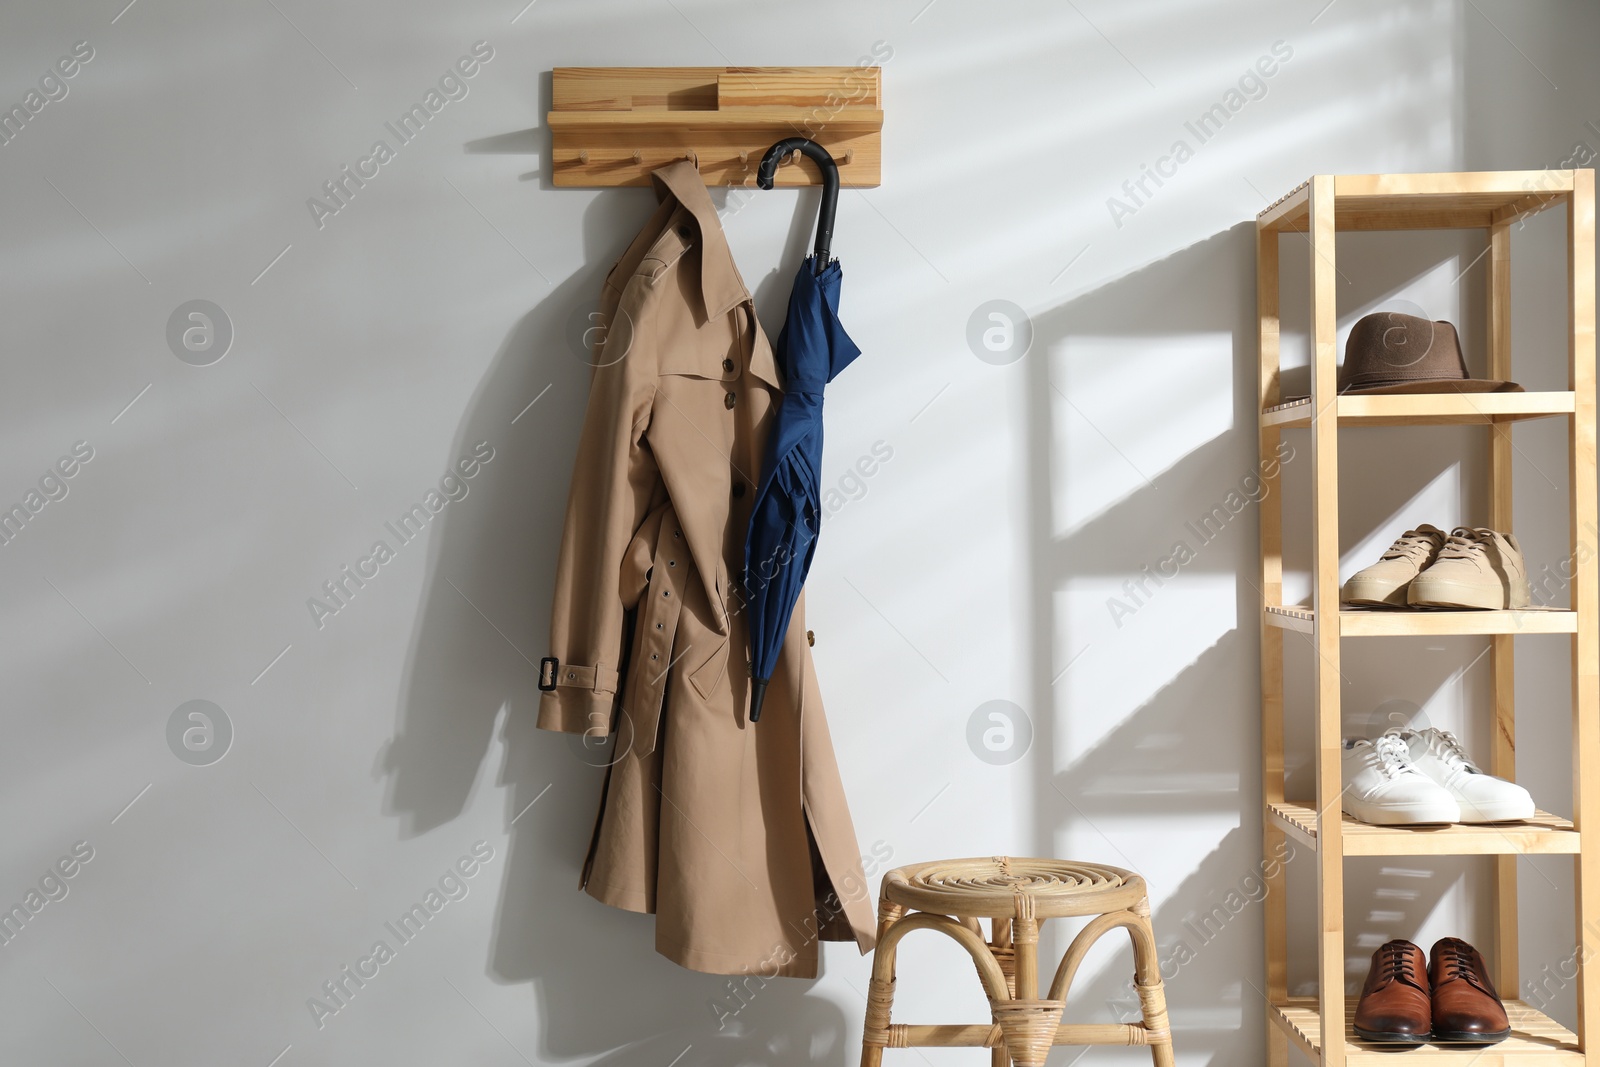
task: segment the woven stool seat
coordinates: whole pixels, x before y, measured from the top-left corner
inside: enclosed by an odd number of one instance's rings
[[[934,861],[895,869],[885,874],[880,892],[878,943],[868,992],[861,1067],[880,1067],[884,1049],[923,1046],[989,1048],[992,1067],[1042,1067],[1050,1048],[1061,1045],[1121,1045],[1149,1047],[1155,1067],[1174,1067],[1173,1049],[1144,880],[1130,871],[1098,864],[1051,859],[998,857]],[[923,929],[937,930],[967,949],[990,1003],[989,1023],[909,1024],[891,1022],[898,944],[907,934]],[[1104,934],[1117,927],[1127,931],[1134,948],[1134,985],[1143,1017],[1140,1023],[1061,1023],[1067,992],[1089,948]],[[1048,919],[1092,916],[1067,949],[1046,990],[1040,979],[1038,954],[1039,928]],[[990,935],[985,939],[979,919],[990,920]]]
[[[1019,893],[1031,898],[1033,913],[1037,918],[1091,915],[1126,909],[1147,896],[1143,878],[1119,868],[1089,863],[1037,858],[1016,858],[1004,856],[936,861],[896,869],[885,876],[882,893],[890,900],[905,907],[946,915],[994,918],[1014,917]]]

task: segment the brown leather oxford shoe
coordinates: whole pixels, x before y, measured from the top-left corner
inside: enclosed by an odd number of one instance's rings
[[[1357,1036],[1368,1042],[1398,1044],[1420,1044],[1429,1040],[1433,1016],[1426,957],[1418,946],[1407,940],[1397,939],[1386,943],[1374,952],[1370,969],[1354,1017],[1354,1029]]]
[[[1429,974],[1432,988],[1432,1039],[1438,1043],[1491,1044],[1505,1039],[1510,1034],[1510,1026],[1503,1004],[1489,978],[1486,965],[1481,955],[1473,946],[1458,938],[1442,938],[1433,947]]]

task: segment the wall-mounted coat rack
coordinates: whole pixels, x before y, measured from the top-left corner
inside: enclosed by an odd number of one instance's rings
[[[880,184],[882,109],[880,68],[868,66],[825,67],[707,67],[555,68],[552,75],[552,108],[547,117],[552,136],[551,181],[558,187],[648,186],[651,171],[679,159],[694,158],[707,184],[754,186],[761,157],[776,141],[800,135],[819,143],[834,157],[842,187],[872,187]],[[778,168],[775,184],[782,186],[819,184],[816,168],[791,162]]]

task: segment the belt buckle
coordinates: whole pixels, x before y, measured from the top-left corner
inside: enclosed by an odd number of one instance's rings
[[[557,687],[557,678],[560,665],[558,657],[542,657],[539,664],[539,674],[538,689],[542,692],[553,692]],[[549,683],[545,682],[547,666]]]

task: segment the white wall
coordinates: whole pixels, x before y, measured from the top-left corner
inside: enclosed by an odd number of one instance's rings
[[[771,984],[719,1027],[725,981],[679,970],[651,953],[650,920],[604,909],[574,888],[599,781],[567,739],[531,728],[555,552],[587,374],[574,345],[604,272],[651,209],[649,192],[550,189],[541,126],[552,65],[849,63],[887,48],[884,185],[841,197],[835,248],[847,266],[844,318],[866,354],[829,392],[827,484],[881,441],[894,453],[829,521],[809,594],[817,658],[861,843],[889,846],[896,862],[980,853],[1053,854],[1133,866],[1148,877],[1164,954],[1188,957],[1168,986],[1182,1064],[1256,1063],[1263,1048],[1259,906],[1200,937],[1198,926],[1259,864],[1254,513],[1247,512],[1132,614],[1114,618],[1107,601],[1254,468],[1254,213],[1312,173],[1541,167],[1600,141],[1594,5],[1455,2],[860,4],[605,3],[211,3],[9,5],[0,16],[0,104],[17,103],[52,62],[86,39],[94,56],[1,152],[5,346],[0,383],[0,502],[10,505],[80,440],[94,455],[0,556],[1,900],[18,900],[78,841],[94,855],[0,953],[0,1060],[53,1065],[588,1063],[631,1065],[853,1062],[869,961],[831,945],[820,981]],[[1483,519],[1481,439],[1375,431],[1346,458],[1345,564],[1353,571],[1407,524]],[[1457,322],[1482,358],[1481,240],[1436,235],[1340,243],[1342,322],[1400,298]],[[1481,640],[1352,649],[1345,666],[1352,729],[1398,700],[1486,744]],[[1391,936],[1481,935],[1482,867],[1465,862],[1352,872],[1351,953]],[[723,197],[735,254],[773,330],[817,203],[813,191]],[[469,491],[319,630],[305,603],[480,440],[495,450]],[[320,229],[305,203],[479,40],[494,49],[469,89]],[[1529,385],[1561,380],[1560,218],[1517,236],[1516,365]],[[1523,766],[1545,806],[1565,811],[1566,647],[1556,638],[1522,640]],[[480,840],[494,853],[436,920],[319,1029],[305,1003]],[[1519,529],[1536,571],[1564,549],[1561,426],[1519,428]],[[904,949],[904,1019],[983,1018],[969,964],[928,942]],[[1530,974],[1570,953],[1570,866],[1525,865],[1523,965]],[[192,299],[215,301],[235,331],[227,357],[202,368],[178,360],[166,340],[169,316]],[[1024,359],[997,367],[968,350],[968,318],[993,298],[1027,309],[1034,341]],[[174,710],[197,698],[220,706],[234,731],[225,759],[193,767],[168,747]],[[1032,727],[1028,751],[997,767],[968,748],[968,719],[994,699],[1017,704]],[[1185,128],[1279,43],[1290,54],[1216,136],[1201,145]],[[1106,947],[1080,981],[1079,1018],[1128,1010],[1126,953]],[[1107,205],[1182,138],[1193,154],[1130,213]],[[1285,244],[1288,314],[1303,316],[1304,260]],[[1290,462],[1286,498],[1304,512],[1304,468]],[[1137,1053],[1102,1049],[1081,1063],[1138,1062]],[[927,1053],[928,1063],[973,1062],[974,1053]],[[1296,983],[1314,975],[1301,938]]]

